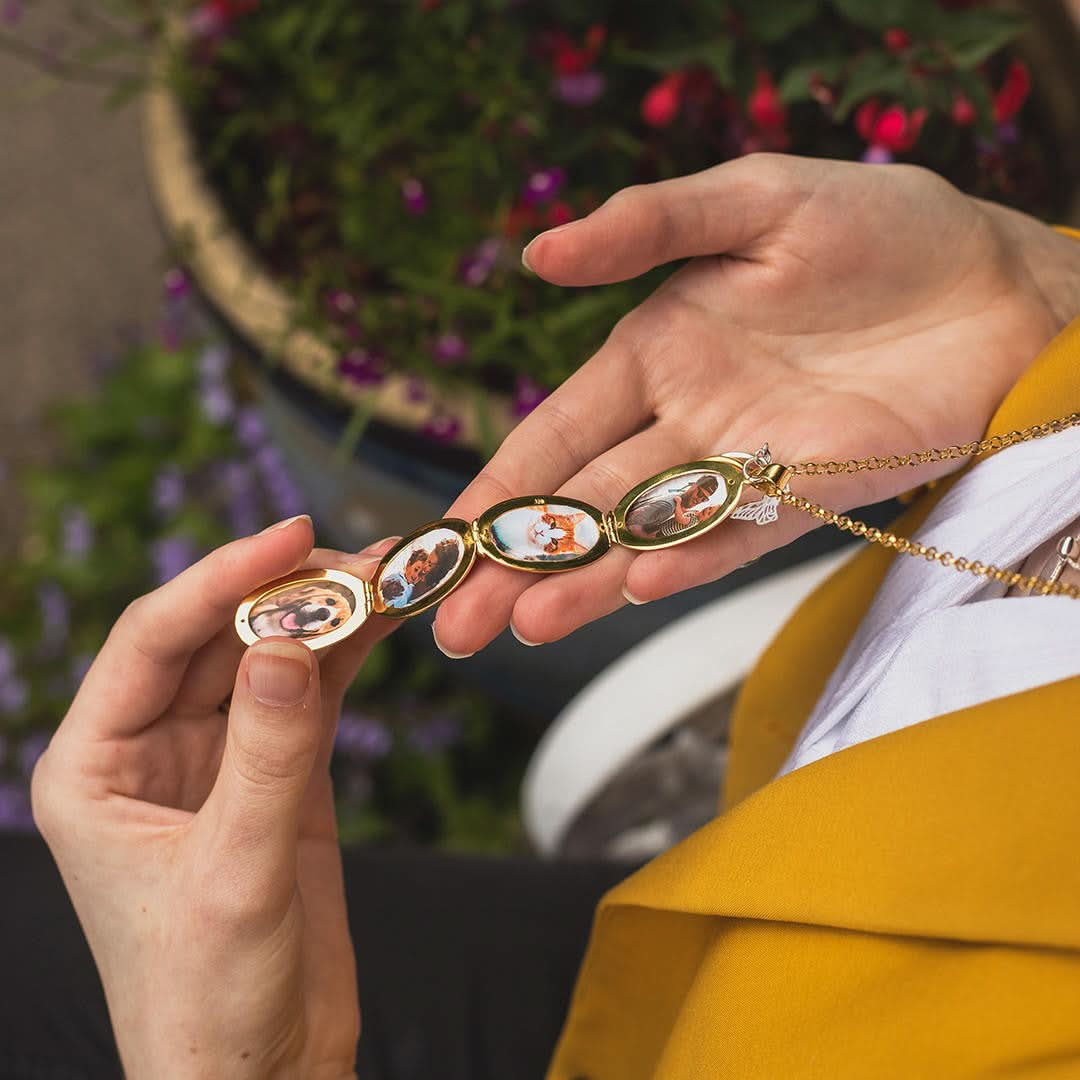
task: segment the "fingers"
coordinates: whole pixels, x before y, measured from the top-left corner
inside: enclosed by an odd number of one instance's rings
[[[185,673],[174,699],[175,709],[202,712],[214,709],[226,700],[232,689],[238,667],[246,649],[231,621],[214,638],[195,653]],[[318,654],[321,668],[324,701],[340,699],[373,644],[393,629],[392,620],[371,619],[359,631],[334,648]],[[382,556],[399,538],[390,538],[381,541],[354,555],[331,549],[315,547],[299,569],[339,569],[366,580],[370,578]]]
[[[819,170],[818,163],[785,155],[752,154],[689,176],[623,189],[586,217],[542,234],[529,244],[522,256],[527,266],[540,276],[559,285],[582,286],[606,284],[636,277],[659,265],[682,258],[722,254],[751,258],[764,238],[782,225],[804,200]]]
[[[287,909],[295,886],[297,837],[304,798],[322,739],[319,668],[312,651],[302,644],[282,637],[263,640],[247,649],[235,681],[223,756],[213,789],[194,820],[193,829],[202,836],[208,848],[208,863],[232,872],[238,906],[257,896],[263,902],[253,909],[272,914]]]
[[[71,725],[101,736],[131,734],[158,717],[173,700],[194,653],[232,623],[237,605],[258,585],[296,569],[312,548],[311,520],[302,516],[258,535],[238,540],[219,548],[163,586],[133,602],[116,623],[83,682],[68,715]]]

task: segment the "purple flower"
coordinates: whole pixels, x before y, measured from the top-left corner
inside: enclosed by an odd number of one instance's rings
[[[888,164],[893,162],[894,156],[892,152],[887,148],[883,146],[875,144],[871,144],[861,156],[861,160],[866,163],[875,164]]]
[[[346,711],[341,712],[335,742],[335,750],[349,756],[371,759],[384,757],[390,751],[393,741],[391,734],[385,725],[375,716],[356,711]]]
[[[460,433],[462,425],[458,417],[447,411],[440,409],[432,414],[422,428],[423,434],[437,443],[447,444],[452,443]]]
[[[441,335],[435,340],[432,351],[436,362],[443,366],[451,366],[464,360],[469,355],[469,348],[464,338],[456,332],[448,332]]]
[[[237,411],[235,423],[235,431],[238,441],[248,449],[254,449],[260,446],[266,441],[267,433],[261,414],[254,406],[244,405]]]
[[[269,485],[269,492],[277,517],[281,519],[292,517],[307,511],[308,507],[303,493],[288,476],[284,476],[273,483]]]
[[[188,29],[194,38],[213,39],[223,35],[227,27],[226,19],[220,11],[214,5],[207,3],[201,5],[192,12],[188,19]]]
[[[522,194],[522,202],[527,206],[534,207],[542,204],[554,198],[566,184],[566,172],[560,167],[554,166],[547,169],[534,171],[529,177]]]
[[[1019,139],[1019,130],[1015,120],[1009,120],[998,125],[996,129],[996,134],[998,142],[1003,145],[1011,145],[1017,143]]]
[[[50,743],[50,734],[43,732],[33,732],[23,738],[18,750],[17,759],[20,771],[24,777],[29,778],[38,759]]]
[[[0,685],[0,714],[14,714],[20,712],[25,706],[29,699],[29,688],[23,680],[18,678],[10,678]]]
[[[158,584],[164,584],[173,579],[197,560],[197,552],[191,539],[181,534],[160,538],[151,545],[151,555]]]
[[[22,20],[24,12],[24,4],[23,0],[3,0],[2,8],[0,6],[0,22],[8,26],[13,26]]]
[[[163,516],[170,516],[176,512],[183,503],[185,496],[185,486],[183,474],[178,466],[170,464],[160,470],[154,482],[152,498],[156,510]]]
[[[220,344],[212,344],[203,350],[198,360],[198,368],[201,379],[206,383],[213,383],[221,381],[224,377],[229,367],[229,353],[227,348]]]
[[[458,271],[459,278],[466,284],[475,287],[482,285],[486,282],[496,264],[502,248],[502,242],[497,238],[489,238],[463,257],[459,262]]]
[[[405,390],[407,401],[414,403],[421,403],[428,399],[428,388],[424,380],[418,377],[412,377],[408,379]]]
[[[561,101],[574,107],[585,107],[594,103],[604,92],[606,85],[605,77],[601,73],[594,71],[587,71],[579,73],[559,75],[553,85],[553,93]]]
[[[385,376],[385,355],[378,351],[357,347],[349,350],[340,358],[338,368],[339,374],[357,386],[368,386],[380,384]]]
[[[183,299],[189,296],[191,292],[191,281],[187,274],[182,268],[174,267],[166,272],[163,279],[163,284],[166,297],[170,299]]]
[[[60,585],[51,582],[42,585],[38,591],[39,606],[42,624],[42,645],[48,651],[58,649],[66,642],[69,630],[70,614],[67,597]]]
[[[427,195],[423,184],[415,178],[408,178],[401,185],[402,200],[406,210],[414,216],[424,215],[428,207]]]
[[[0,638],[0,684],[2,684],[14,675],[16,668],[16,655],[14,649],[6,638]]]
[[[32,815],[28,791],[23,783],[0,778],[0,828],[24,831],[31,831],[35,828]]]
[[[233,415],[235,410],[235,403],[232,395],[226,386],[222,383],[213,383],[204,387],[200,393],[200,403],[203,414],[210,423],[220,426],[227,422]]]
[[[460,740],[462,733],[461,719],[453,713],[446,712],[436,714],[413,727],[409,735],[410,741],[414,747],[422,753],[429,754],[447,749]]]
[[[70,558],[80,560],[86,557],[93,545],[95,536],[94,528],[85,512],[81,509],[76,509],[65,518],[63,528],[63,546],[65,554]]]
[[[343,289],[331,289],[326,292],[324,299],[328,312],[335,318],[350,316],[357,308],[358,304],[355,295]]]
[[[516,382],[512,402],[512,410],[514,415],[520,418],[528,415],[551,392],[525,375],[520,375]]]

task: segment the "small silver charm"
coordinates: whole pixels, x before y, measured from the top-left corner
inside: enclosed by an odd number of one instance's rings
[[[732,520],[752,521],[761,526],[769,524],[778,520],[778,508],[780,501],[778,497],[765,495],[759,500],[745,504],[734,511],[731,515]]]

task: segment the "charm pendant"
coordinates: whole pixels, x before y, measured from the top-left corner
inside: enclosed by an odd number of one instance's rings
[[[776,496],[765,495],[760,500],[740,506],[731,516],[732,520],[739,520],[752,521],[760,526],[769,524],[778,520],[778,508],[780,501]]]

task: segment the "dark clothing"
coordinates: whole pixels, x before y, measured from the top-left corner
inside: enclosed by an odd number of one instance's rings
[[[345,877],[364,1025],[357,1066],[361,1080],[530,1080],[542,1077],[560,1030],[597,901],[604,892],[631,872],[627,865],[584,862],[545,862],[524,858],[503,859],[350,849],[344,852]],[[0,835],[0,1080],[117,1080],[122,1076],[102,991],[92,958],[51,856],[39,836]]]

